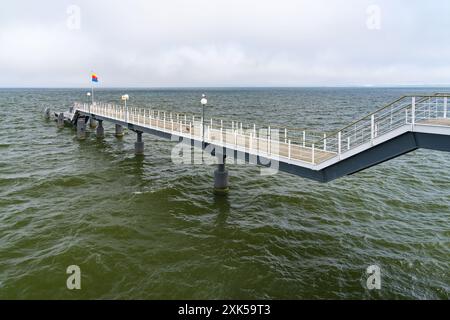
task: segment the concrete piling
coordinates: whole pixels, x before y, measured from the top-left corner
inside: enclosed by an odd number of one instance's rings
[[[81,140],[85,139],[86,135],[86,125],[85,118],[83,117],[79,117],[77,121],[77,137],[80,141]]]
[[[135,143],[135,155],[143,155],[144,153],[144,142],[142,140],[142,133],[141,131],[137,131],[137,139]]]
[[[123,137],[124,133],[123,128],[121,125],[115,124],[115,136],[118,137]]]
[[[96,128],[97,124],[97,121],[91,117],[90,116],[89,124],[91,129],[92,129]]]
[[[214,193],[219,195],[226,194],[228,193],[229,189],[229,185],[228,170],[226,170],[225,165],[225,158],[227,158],[223,155],[217,155],[218,159],[218,166],[216,170],[214,172]]]
[[[64,115],[63,113],[59,113],[57,119],[57,127],[59,128],[63,128],[64,126]]]
[[[98,139],[100,139],[104,137],[104,128],[102,124],[103,122],[102,120],[98,120],[98,125],[96,131],[96,135]]]

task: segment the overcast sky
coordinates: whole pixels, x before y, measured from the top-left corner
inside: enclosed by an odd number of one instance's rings
[[[33,1],[2,1],[0,8],[0,87],[26,86],[41,87],[79,87],[90,86],[89,74],[92,69],[98,74],[100,87],[132,86],[137,87],[254,86],[331,86],[366,85],[450,85],[450,0],[403,0],[391,1],[339,0],[220,0],[74,1]]]

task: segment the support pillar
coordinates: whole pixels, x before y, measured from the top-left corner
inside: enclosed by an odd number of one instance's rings
[[[143,155],[144,153],[144,142],[142,140],[142,132],[140,131],[136,131],[137,135],[137,139],[135,143],[135,155]]]
[[[50,119],[50,108],[47,107],[44,112],[44,116],[46,120]]]
[[[103,122],[103,120],[98,120],[98,125],[96,131],[96,135],[98,139],[99,137],[99,139],[104,137],[104,128],[102,124]]]
[[[123,128],[121,125],[115,124],[115,136],[118,137],[122,137],[124,135]]]
[[[226,156],[222,155],[217,155],[218,159],[218,166],[216,170],[214,172],[214,193],[217,194],[227,194],[229,190],[229,185],[228,170],[226,170],[225,165],[225,160]]]
[[[59,113],[57,119],[57,127],[59,128],[63,128],[64,126],[64,115],[63,113]]]
[[[96,128],[97,124],[97,121],[91,116],[89,120],[89,124],[91,129]]]
[[[86,135],[86,125],[85,118],[83,117],[77,119],[77,138],[81,140],[85,139]]]

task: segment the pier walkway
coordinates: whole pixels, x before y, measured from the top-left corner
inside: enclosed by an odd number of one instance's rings
[[[354,173],[419,148],[450,151],[450,113],[447,94],[424,95],[404,96],[351,124],[332,133],[322,134],[279,128],[257,128],[255,124],[245,125],[239,122],[209,119],[204,121],[201,117],[141,108],[133,108],[107,103],[88,104],[84,103],[75,103],[73,109],[77,117],[84,117],[85,121],[90,118],[98,121],[102,131],[101,122],[106,121],[116,124],[116,133],[120,134],[122,126],[138,133],[137,144],[141,143],[143,151],[142,133],[146,132],[162,137],[179,141],[186,141],[195,146],[217,150],[229,157],[239,158],[249,162],[256,159],[255,163],[271,167],[277,162],[276,169],[318,181],[325,182]]]

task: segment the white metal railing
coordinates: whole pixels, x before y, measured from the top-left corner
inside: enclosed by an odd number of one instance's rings
[[[338,156],[345,152],[367,143],[373,144],[376,139],[401,127],[406,125],[410,125],[412,131],[417,123],[425,123],[429,120],[448,118],[449,110],[448,102],[450,95],[442,94],[437,94],[433,95],[426,95],[404,96],[369,115],[327,136],[326,140],[322,139],[315,141],[315,145],[319,147],[326,145],[327,150],[336,152]]]
[[[333,133],[320,133],[294,129],[276,129],[269,127],[257,127],[256,124],[250,125],[245,125],[241,122],[210,119],[204,121],[204,142],[246,151],[257,154],[290,159],[313,164],[318,164],[367,143],[373,144],[377,138],[405,125],[410,125],[412,130],[416,123],[434,119],[444,119],[450,116],[448,101],[449,95],[438,94],[428,95],[404,96],[369,115]],[[198,140],[202,140],[202,118],[198,116],[151,109],[128,107],[107,103],[98,103],[93,104],[75,103],[75,109],[128,123],[159,130]]]
[[[278,129],[267,127],[260,127],[255,124],[245,126],[244,122],[209,119],[204,122],[205,129],[204,138],[205,142],[246,151],[257,154],[273,157],[280,157],[314,164],[324,156],[332,157],[334,153],[314,149],[313,141],[325,135],[321,133],[290,128]],[[199,140],[202,140],[202,118],[196,115],[190,115],[152,109],[128,107],[107,103],[98,102],[93,104],[83,103],[75,103],[74,109],[140,126],[152,128]]]

